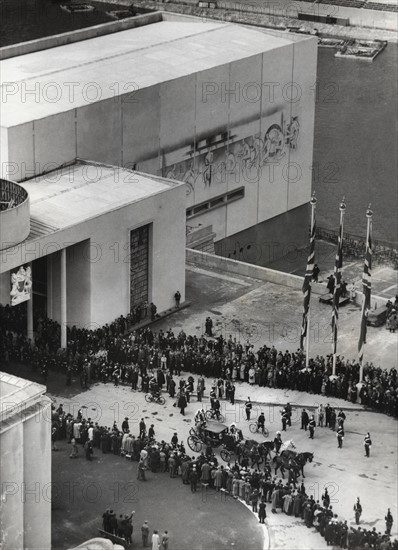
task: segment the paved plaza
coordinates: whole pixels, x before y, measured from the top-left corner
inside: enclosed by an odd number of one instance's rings
[[[259,541],[263,539],[265,547],[291,549],[326,548],[326,543],[314,528],[307,529],[302,520],[281,513],[271,514],[267,504],[267,519],[268,533],[263,532],[241,503],[236,503],[230,496],[225,499],[210,490],[204,499],[200,493],[192,495],[188,487],[182,485],[181,479],[170,480],[168,474],[148,474],[148,482],[136,482],[136,464],[114,455],[105,455],[95,449],[93,463],[86,462],[82,449],[78,461],[69,461],[70,446],[61,440],[58,453],[53,453],[53,482],[58,489],[53,508],[53,547],[59,549],[95,535],[105,509],[112,506],[117,513],[130,513],[130,508],[136,510],[135,527],[148,518],[152,528],[168,529],[175,549],[230,548],[259,550]],[[307,433],[300,429],[300,408],[293,408],[292,427],[282,436],[285,440],[292,439],[300,452],[314,452],[314,462],[305,466],[305,485],[308,493],[318,500],[327,486],[331,497],[331,503],[335,512],[354,526],[353,504],[359,495],[363,507],[362,526],[384,532],[384,516],[389,506],[395,519],[397,512],[397,424],[395,419],[372,412],[366,412],[341,400],[328,400],[318,396],[295,392],[250,387],[245,383],[239,383],[237,390],[238,402],[233,406],[223,400],[222,409],[227,423],[236,422],[246,438],[257,438],[260,442],[263,436],[250,434],[240,399],[250,395],[255,402],[291,403],[308,406],[323,402],[346,407],[346,433],[343,449],[338,449],[334,432],[327,428],[317,428],[314,441],[309,440]],[[156,439],[170,441],[174,432],[185,444],[198,406],[194,397],[189,405],[184,418],[174,406],[174,400],[168,397],[164,406],[146,403],[142,392],[133,392],[128,386],[116,387],[110,384],[95,384],[89,391],[70,396],[52,396],[68,412],[75,413],[83,406],[84,416],[110,427],[115,420],[119,426],[128,415],[131,432],[137,436],[139,419],[144,418],[147,425],[154,424]],[[279,405],[255,405],[253,417],[261,410],[265,412],[267,428],[273,438],[275,431],[281,429]],[[370,459],[364,456],[363,438],[366,431],[371,431],[373,443]],[[229,532],[227,526],[242,521],[241,526]],[[72,500],[66,488],[75,487]],[[190,530],[190,519],[197,525],[194,532]],[[240,531],[247,538],[244,544],[239,536]],[[391,535],[397,536],[396,522]],[[208,396],[204,401],[204,406],[209,406]],[[211,380],[206,380],[206,387],[211,386]],[[203,533],[199,540],[197,532]]]
[[[116,456],[104,455],[96,449],[92,464],[86,462],[82,451],[78,461],[69,461],[69,446],[62,440],[59,452],[53,454],[53,482],[60,487],[64,482],[77,484],[76,502],[71,503],[60,494],[53,507],[53,530],[54,548],[67,548],[69,544],[95,535],[103,510],[113,506],[116,512],[130,512],[131,502],[114,501],[115,482],[134,491],[133,509],[137,510],[135,527],[145,519],[150,520],[152,528],[169,529],[173,548],[247,548],[257,550],[260,546],[290,549],[322,549],[327,545],[314,528],[307,529],[302,520],[281,513],[271,514],[267,504],[267,529],[263,530],[244,505],[227,496],[225,503],[220,495],[210,491],[204,498],[201,493],[193,495],[180,479],[170,480],[167,474],[150,474],[148,483],[136,482],[136,464]],[[314,452],[314,462],[305,466],[305,484],[308,493],[318,500],[327,486],[331,495],[333,510],[351,526],[355,526],[353,504],[359,496],[363,507],[361,526],[384,532],[384,517],[389,506],[395,519],[392,535],[397,536],[397,420],[365,409],[361,405],[302,392],[259,387],[237,382],[235,406],[222,400],[222,410],[228,424],[235,421],[245,436],[261,440],[263,436],[250,434],[243,412],[243,402],[249,395],[254,403],[253,418],[263,410],[271,438],[281,429],[280,414],[281,406],[289,402],[293,405],[292,425],[282,439],[292,439],[300,452]],[[187,269],[187,296],[192,305],[155,324],[153,330],[172,328],[177,333],[182,327],[187,334],[202,334],[205,317],[210,314],[215,322],[216,334],[232,335],[244,342],[249,337],[256,345],[273,343],[277,349],[297,350],[298,342],[286,333],[286,326],[299,325],[301,293],[284,287],[224,273],[210,272],[192,264]],[[143,417],[147,425],[154,424],[157,440],[169,441],[175,431],[185,444],[198,406],[194,396],[183,417],[167,394],[165,406],[145,403],[144,393],[132,391],[128,386],[115,387],[112,383],[94,384],[89,390],[81,392],[78,381],[74,381],[71,388],[63,388],[63,380],[50,374],[49,391],[56,403],[63,403],[65,411],[74,414],[83,407],[84,415],[102,425],[111,426],[115,420],[119,426],[127,415],[133,435],[138,435],[138,423]],[[337,449],[336,434],[327,428],[316,428],[314,441],[300,427],[301,407],[309,408],[328,403],[338,408],[343,406],[347,416],[343,449]],[[391,334],[382,327],[370,329],[365,358],[385,367],[396,366],[396,334]],[[341,309],[341,337],[338,351],[347,357],[355,357],[359,307],[350,305]],[[320,304],[314,295],[313,315],[321,327],[327,327],[330,308]],[[101,497],[89,504],[84,496],[84,487],[91,482],[101,484]],[[329,353],[332,344],[322,337],[311,343],[312,355]],[[373,442],[370,459],[364,456],[363,437],[368,430]],[[207,379],[204,406],[209,406],[209,390],[213,380]],[[270,339],[268,330],[269,324],[274,328]],[[194,531],[190,527],[190,519],[197,525]]]

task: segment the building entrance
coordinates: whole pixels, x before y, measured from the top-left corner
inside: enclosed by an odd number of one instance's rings
[[[148,301],[148,282],[149,260],[149,225],[130,231],[130,312],[132,313],[134,309]]]

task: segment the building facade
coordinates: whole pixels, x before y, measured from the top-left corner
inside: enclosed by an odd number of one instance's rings
[[[2,550],[39,550],[51,548],[51,400],[45,395],[46,387],[5,373],[0,373],[1,410],[0,414],[1,482],[1,493],[0,512]]]
[[[283,250],[274,246],[275,242],[299,244],[306,240],[309,197],[311,193],[312,161],[316,76],[317,38],[219,22],[206,22],[164,14],[161,22],[117,33],[88,40],[84,43],[70,44],[3,61],[3,81],[8,82],[2,115],[3,151],[3,176],[18,182],[80,157],[185,182],[187,224],[194,228],[213,226],[216,253],[227,254],[249,245],[272,246],[274,253],[281,255]],[[259,252],[252,248],[246,260],[251,261]]]

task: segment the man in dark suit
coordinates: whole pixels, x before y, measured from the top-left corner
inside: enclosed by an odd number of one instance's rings
[[[303,429],[307,430],[308,422],[309,424],[309,419],[308,414],[304,408],[301,413],[301,429]]]

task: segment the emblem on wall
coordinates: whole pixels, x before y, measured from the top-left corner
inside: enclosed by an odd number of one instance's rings
[[[22,265],[17,272],[11,273],[11,290],[10,294],[11,298],[11,305],[14,306],[31,299],[32,283],[32,276],[31,269],[29,266],[25,268]]]

